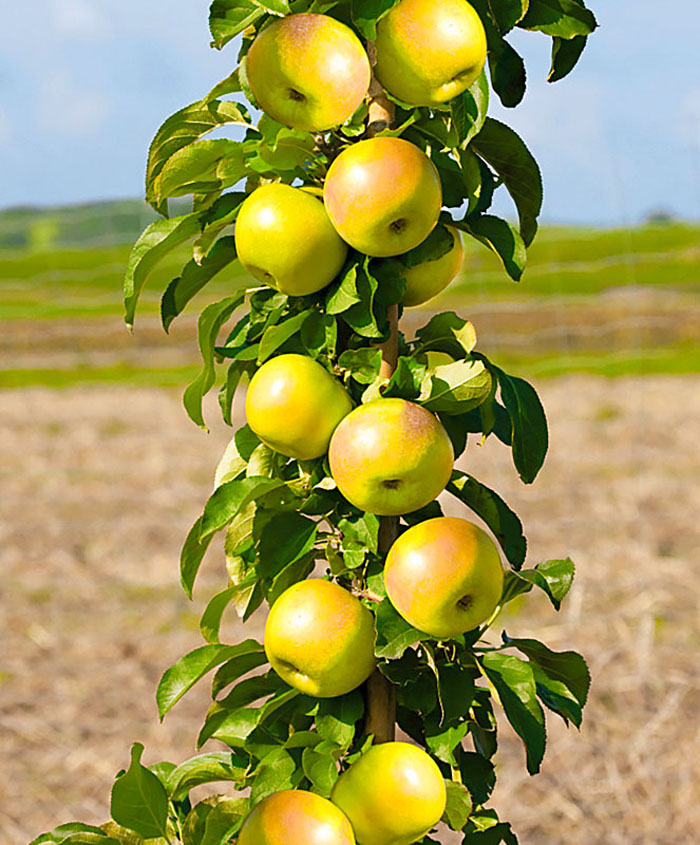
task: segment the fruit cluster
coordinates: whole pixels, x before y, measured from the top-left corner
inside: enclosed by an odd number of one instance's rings
[[[443,203],[439,173],[424,151],[404,139],[384,136],[368,138],[345,148],[330,165],[320,198],[302,189],[275,182],[256,188],[240,206],[235,228],[237,254],[242,265],[258,280],[292,297],[316,293],[334,281],[347,258],[348,246],[377,259],[399,256],[419,246],[436,227]],[[304,461],[327,457],[338,491],[360,511],[385,517],[415,512],[432,502],[451,479],[454,457],[453,443],[438,418],[423,406],[400,398],[379,398],[356,407],[341,383],[312,357],[286,353],[268,360],[253,375],[246,397],[246,421],[259,440],[279,454]],[[330,798],[352,822],[323,798],[295,790],[273,794],[250,811],[239,836],[240,845],[281,845],[285,843],[388,845],[415,842],[437,823],[445,811],[446,793],[440,769],[422,749],[394,742],[371,748],[336,783]],[[325,14],[294,14],[277,21],[258,34],[247,55],[247,81],[261,109],[290,128],[321,132],[348,120],[368,94],[371,72],[367,55],[353,30]],[[482,624],[494,612],[502,592],[503,574],[499,553],[487,534],[468,520],[439,517],[410,527],[391,547],[384,572],[388,597],[404,619],[422,632],[443,639],[460,635]],[[310,579],[293,584],[275,600],[265,627],[265,651],[272,668],[293,688],[316,697],[342,696],[360,686],[376,668],[374,615],[350,591],[328,580]],[[487,43],[480,19],[466,0],[402,0],[380,21],[375,46],[377,79],[393,94],[415,105],[440,105],[468,88],[483,70]],[[419,305],[443,290],[460,270],[463,250],[459,231],[450,227],[453,245],[439,260],[405,268],[405,305]]]
[[[390,0],[386,3],[296,0],[213,0],[209,19],[215,47],[242,33],[241,63],[204,98],[167,118],[150,146],[146,198],[165,217],[148,227],[134,246],[124,282],[125,316],[130,326],[145,279],[165,254],[193,239],[193,257],[165,290],[160,309],[165,330],[210,279],[236,260],[261,284],[205,306],[197,327],[204,368],[183,394],[187,414],[204,428],[203,397],[215,385],[217,366],[229,366],[218,396],[224,421],[232,425],[232,403],[241,379],[247,376],[246,424],[235,433],[217,469],[214,490],[184,543],[179,571],[188,596],[216,532],[223,531],[228,585],[208,602],[199,625],[206,642],[164,672],[156,696],[161,719],[192,686],[213,669],[212,700],[197,745],[216,738],[230,750],[146,768],[135,743],[129,770],[119,775],[112,791],[112,821],[101,829],[79,827],[106,845],[174,836],[187,845],[398,845],[435,843],[429,832],[442,820],[469,845],[516,844],[511,828],[487,804],[495,783],[496,704],[524,743],[528,772],[539,772],[546,744],[544,707],[579,727],[591,678],[580,654],[554,651],[532,638],[486,639],[500,608],[536,587],[559,609],[574,577],[569,558],[525,568],[526,544],[521,522],[499,495],[454,465],[473,435],[481,442],[492,435],[509,448],[521,481],[532,484],[545,459],[549,439],[544,411],[532,385],[505,372],[477,349],[474,327],[454,312],[436,314],[408,340],[397,326],[402,309],[425,303],[445,289],[463,267],[463,235],[495,252],[510,277],[519,281],[543,199],[539,168],[517,133],[487,115],[491,86],[505,105],[516,105],[525,90],[524,65],[504,36],[516,26],[552,37],[552,81],[572,70],[596,21],[580,0],[554,4],[540,0]],[[263,642],[221,643],[221,618],[230,605],[245,621],[266,600],[270,607]],[[240,797],[218,796],[191,806],[191,787],[223,780],[232,781]],[[489,212],[494,191],[506,187],[519,214],[517,227]],[[488,527],[444,514],[438,497],[446,490]],[[245,126],[244,140],[200,138],[230,123]],[[170,218],[169,199],[192,194],[192,212]],[[242,93],[263,112],[256,124],[243,104],[223,97]],[[244,304],[247,308],[220,344],[219,332]],[[71,834],[39,840],[78,844]],[[394,742],[395,724],[413,741]]]

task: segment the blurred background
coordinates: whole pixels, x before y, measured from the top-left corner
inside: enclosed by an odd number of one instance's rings
[[[162,669],[201,642],[196,623],[208,597],[224,580],[221,550],[213,548],[192,604],[178,588],[178,550],[211,487],[214,469],[230,435],[208,405],[209,435],[189,423],[179,401],[182,389],[198,370],[194,315],[183,315],[165,337],[158,321],[159,294],[187,259],[185,250],[163,261],[145,290],[133,337],[122,326],[120,288],[130,244],[154,215],[140,199],[147,144],[166,115],[199,98],[235,67],[235,43],[218,53],[209,49],[206,0],[44,0],[0,6],[0,642],[0,843],[21,843],[63,821],[105,821],[112,777],[127,761],[130,741],[144,741],[146,763],[189,756],[207,704],[206,684],[189,694],[159,726],[153,693]],[[520,33],[515,42],[529,66],[529,87],[524,103],[502,118],[519,131],[542,166],[545,185],[543,223],[521,284],[509,282],[494,257],[476,243],[469,250],[462,275],[429,309],[455,309],[475,324],[481,349],[504,368],[536,381],[553,430],[550,458],[533,488],[520,486],[505,449],[496,443],[470,447],[461,465],[501,494],[521,516],[530,539],[529,564],[570,554],[577,563],[577,585],[560,614],[532,596],[503,621],[511,635],[535,635],[554,648],[577,648],[588,658],[595,682],[581,735],[549,718],[550,746],[541,776],[526,776],[521,746],[503,730],[495,804],[527,845],[696,843],[700,817],[700,607],[696,584],[700,553],[700,423],[700,78],[697,59],[700,13],[693,0],[676,0],[672,9],[647,0],[608,0],[595,9],[600,25],[572,77],[548,86],[548,42],[537,34]],[[199,299],[216,299],[246,280],[235,269],[218,275]],[[407,332],[429,320],[430,310],[410,309],[403,320]],[[242,629],[232,617],[224,627],[227,640],[240,638]],[[263,618],[255,616],[246,635],[260,634]],[[498,212],[511,216],[506,198],[500,198]]]

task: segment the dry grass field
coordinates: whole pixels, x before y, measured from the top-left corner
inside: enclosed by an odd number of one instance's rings
[[[107,819],[109,790],[115,772],[127,763],[131,740],[146,743],[145,762],[188,757],[207,703],[206,684],[192,691],[159,726],[153,692],[163,668],[202,642],[196,624],[207,598],[224,579],[220,548],[214,543],[192,604],[176,583],[179,547],[206,495],[228,432],[218,425],[207,436],[187,422],[176,392],[120,386],[79,387],[53,390],[37,387],[0,392],[0,752],[0,844],[22,845],[38,833],[70,818],[96,822]],[[553,428],[549,461],[533,488],[522,487],[501,445],[471,446],[462,462],[476,477],[499,490],[521,516],[530,539],[529,564],[570,553],[578,567],[575,589],[558,616],[543,599],[528,597],[504,622],[510,635],[536,635],[555,648],[575,647],[586,655],[595,679],[581,734],[549,718],[550,745],[541,776],[526,776],[522,748],[504,726],[499,755],[500,777],[494,804],[514,825],[523,845],[695,845],[700,827],[700,617],[697,582],[700,563],[700,500],[693,486],[700,472],[700,376],[603,377],[570,375],[538,384]],[[223,630],[229,642],[242,637],[242,627],[230,617]],[[258,636],[263,619],[258,613],[245,629]]]

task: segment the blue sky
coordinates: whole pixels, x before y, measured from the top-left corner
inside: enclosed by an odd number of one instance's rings
[[[146,148],[157,126],[170,113],[201,96],[235,65],[235,47],[218,52],[208,48],[207,0],[38,0],[34,3],[4,2],[0,14],[0,206],[63,203],[141,195]],[[601,26],[572,76],[551,86],[544,82],[549,62],[548,39],[535,33],[518,33],[516,41],[529,66],[529,89],[523,104],[514,111],[493,106],[491,114],[506,120],[520,132],[541,164],[545,181],[545,219],[558,222],[621,224],[636,222],[652,209],[665,208],[685,218],[700,219],[700,10],[696,0],[678,0],[665,4],[655,0],[600,0],[593,5]],[[499,210],[509,213],[507,202],[500,201]]]

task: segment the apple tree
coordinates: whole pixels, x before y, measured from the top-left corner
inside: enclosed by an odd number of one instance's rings
[[[180,561],[180,582],[190,598],[205,555],[221,569],[221,591],[210,597],[200,623],[203,641],[164,672],[155,694],[161,719],[196,684],[210,676],[212,702],[195,740],[203,752],[183,762],[143,765],[139,743],[111,789],[111,820],[100,827],[71,822],[37,838],[34,843],[181,843],[187,845],[310,843],[376,845],[434,841],[441,821],[473,845],[517,842],[515,832],[488,804],[496,781],[497,708],[523,742],[526,768],[534,776],[541,768],[546,742],[545,709],[579,728],[590,682],[584,658],[572,651],[556,652],[535,638],[494,637],[498,613],[514,598],[539,589],[558,611],[574,579],[570,558],[526,564],[527,545],[520,519],[500,496],[470,474],[467,442],[496,438],[511,451],[515,471],[525,485],[533,483],[545,459],[549,440],[544,410],[532,384],[506,372],[477,343],[475,326],[453,311],[435,314],[409,338],[399,328],[402,311],[430,300],[458,274],[465,249],[491,249],[515,283],[522,277],[542,204],[541,172],[523,140],[506,124],[487,115],[491,96],[514,108],[525,96],[526,66],[507,36],[517,28],[551,38],[551,83],[571,72],[597,22],[581,0],[250,0],[213,0],[209,17],[213,48],[239,51],[236,68],[202,98],[167,118],[156,134],[148,154],[145,197],[163,218],[148,226],[132,249],[124,284],[125,322],[133,326],[139,295],[156,263],[176,247],[191,241],[192,257],[162,293],[161,314],[165,331],[217,274],[237,261],[249,275],[247,285],[202,308],[197,325],[202,370],[184,392],[185,412],[204,429],[203,398],[217,385],[222,419],[231,427],[234,394],[247,381],[246,416],[217,465],[214,490],[185,539]],[[233,611],[245,621],[264,604],[270,606],[264,641],[221,642],[222,616]],[[501,188],[513,197],[517,224],[491,213],[493,194]],[[195,786],[226,782],[223,793],[197,802],[189,796]],[[191,211],[171,217],[170,200],[191,195]],[[444,516],[441,503],[451,498],[463,511],[459,518]]]

